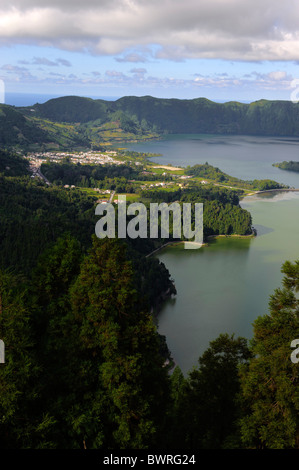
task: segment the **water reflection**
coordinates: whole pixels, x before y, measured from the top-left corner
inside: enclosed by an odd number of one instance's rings
[[[257,232],[257,236],[260,236],[265,235],[274,231],[274,229],[269,227],[264,226],[259,224],[258,224],[253,228],[255,228]]]
[[[258,316],[268,314],[268,301],[275,288],[279,287],[282,279],[281,266],[286,259],[293,260],[299,257],[298,241],[299,237],[299,193],[282,193],[269,199],[264,197],[246,198],[241,205],[252,213],[253,224],[258,231],[258,236],[254,238],[242,239],[229,238],[211,239],[208,246],[191,252],[178,247],[168,248],[158,254],[159,259],[164,262],[175,282],[177,290],[176,302],[167,301],[158,319],[160,333],[166,336],[168,345],[176,362],[186,374],[197,362],[198,358],[208,346],[210,341],[222,333],[226,333],[251,338],[253,333],[252,323]]]

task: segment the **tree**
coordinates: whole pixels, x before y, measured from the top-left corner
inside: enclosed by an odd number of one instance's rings
[[[165,410],[166,419],[160,432],[161,435],[160,440],[160,448],[173,449],[181,449],[188,448],[187,436],[190,422],[189,423],[190,418],[189,397],[188,392],[190,391],[188,381],[184,376],[179,366],[176,366],[171,375],[169,400],[168,405]]]
[[[79,326],[79,337],[81,352],[81,362],[77,373],[86,381],[89,398],[88,408],[93,411],[89,416],[92,424],[86,432],[84,439],[88,447],[94,447],[101,441],[103,446],[115,448],[145,448],[154,442],[154,436],[167,399],[168,381],[167,372],[163,367],[163,359],[159,352],[160,342],[152,317],[143,309],[144,305],[134,284],[134,272],[130,261],[127,256],[125,244],[116,239],[106,239],[100,240],[94,237],[92,250],[82,265],[81,271],[71,291],[71,302],[74,319]],[[87,409],[83,407],[82,413],[75,418],[78,422],[86,420]]]
[[[56,425],[48,429],[47,436],[41,436],[39,446],[61,448],[80,447],[75,430],[70,423],[70,418],[73,409],[80,404],[82,386],[77,372],[80,361],[79,341],[77,327],[73,319],[69,296],[69,290],[79,274],[83,255],[80,243],[74,238],[67,234],[60,238],[41,255],[36,267],[33,271],[28,294],[27,303],[30,307],[31,315],[31,328],[38,360],[39,370],[39,395],[35,401],[35,407],[41,415],[46,415]]]
[[[282,449],[299,447],[299,405],[298,364],[293,363],[290,358],[291,350],[290,345],[292,340],[299,338],[299,304],[297,294],[299,287],[299,261],[292,263],[287,260],[282,267],[283,279],[281,288],[276,289],[269,302],[269,314],[256,319],[254,323],[254,335],[251,346],[253,357],[248,365],[241,368],[241,377],[242,393],[246,415],[241,421],[243,443],[249,447]]]
[[[38,393],[38,379],[39,371],[35,354],[33,350],[34,344],[29,323],[29,312],[25,300],[25,290],[23,285],[24,279],[0,270],[0,337],[5,343],[5,363],[0,364],[0,448],[30,447],[39,426],[46,428],[50,424],[45,417],[40,419],[35,414],[33,403]]]
[[[211,342],[209,347],[199,360],[199,368],[191,371],[189,380],[190,390],[190,402],[193,409],[190,433],[190,441],[191,447],[212,448],[238,447],[238,425],[239,413],[238,396],[240,389],[240,383],[238,373],[240,364],[246,363],[250,355],[245,338],[235,338],[226,334],[221,334],[217,339]]]
[[[215,340],[210,342],[210,346],[199,359],[199,367],[192,370],[185,380],[179,370],[175,370],[172,379],[172,396],[173,400],[172,421],[172,431],[171,444],[189,449],[202,448],[210,449],[223,448],[233,448],[240,447],[238,422],[240,418],[240,408],[238,398],[240,390],[240,382],[238,373],[240,364],[246,363],[250,355],[245,338],[235,338],[226,334],[222,334]]]

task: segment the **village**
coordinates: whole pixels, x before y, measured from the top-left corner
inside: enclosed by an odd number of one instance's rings
[[[117,152],[112,150],[104,153],[96,151],[80,152],[76,153],[66,152],[32,152],[23,156],[29,161],[30,169],[32,174],[32,178],[36,178],[43,179],[49,186],[50,183],[45,176],[41,173],[40,169],[41,165],[47,161],[58,163],[60,163],[67,158],[71,163],[88,164],[108,164],[119,165],[125,162],[115,159]],[[75,188],[74,184],[73,186],[65,185],[66,188]],[[111,193],[108,190],[104,193]],[[98,191],[95,187],[94,189]]]
[[[114,164],[118,165],[124,162],[114,158],[117,156],[117,151],[112,151],[112,150],[104,153],[96,151],[80,152],[76,153],[66,152],[32,152],[23,156],[29,160],[31,166],[38,167],[46,161],[49,161],[58,163],[62,161],[63,159],[68,158],[70,162],[74,163],[87,164]]]
[[[138,185],[140,190],[151,190],[159,187],[165,189],[172,187],[182,188],[188,186],[187,181],[191,176],[181,174],[182,169],[170,166],[154,165],[136,160],[124,160],[115,149],[103,152],[97,151],[75,152],[56,152],[52,151],[44,152],[31,152],[23,156],[29,161],[30,169],[32,178],[37,178],[42,180],[49,186],[52,184],[50,182],[41,171],[41,165],[46,162],[62,163],[65,159],[74,164],[89,165],[118,165],[127,164],[139,166],[144,165],[142,173],[148,175],[157,173],[155,171],[164,170],[162,176],[171,177],[171,180],[144,182],[144,184]],[[113,202],[117,203],[117,201],[113,201],[114,197],[114,191],[107,189],[92,188],[92,190],[100,194],[103,199],[99,199],[98,202]],[[76,187],[75,185],[64,184],[64,189],[72,189]],[[207,181],[202,179],[201,184],[207,184]],[[137,183],[133,179],[130,183]]]

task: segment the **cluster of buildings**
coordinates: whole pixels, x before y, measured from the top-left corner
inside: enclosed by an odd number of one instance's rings
[[[153,183],[149,185],[141,185],[141,189],[145,189],[144,190],[155,187],[166,187],[171,186],[175,184],[174,182],[161,182],[157,183]]]
[[[29,160],[31,167],[38,167],[47,160],[54,162],[61,162],[64,158],[68,158],[72,163],[91,164],[123,164],[123,162],[116,159],[117,153],[116,151],[110,151],[103,153],[96,151],[89,151],[87,152],[72,153],[68,152],[31,152],[24,157]]]
[[[70,162],[84,164],[123,164],[124,162],[116,159],[118,154],[117,151],[110,150],[103,153],[98,151],[93,151],[73,153],[67,152],[31,152],[25,156],[29,161],[32,177],[43,179],[47,184],[51,184],[49,182],[40,171],[40,165],[46,161],[61,163],[64,158],[68,158]],[[145,184],[141,185],[141,189],[146,190],[156,187],[161,187],[166,188],[175,184],[181,187],[186,185],[186,183],[176,183],[173,181],[165,181],[150,184],[148,185]],[[172,174],[170,176],[176,179],[186,180],[193,177],[192,176]],[[106,190],[95,188],[94,189],[102,194],[106,193],[107,197],[111,194],[111,190]],[[135,162],[129,161],[128,164],[142,165],[140,161]],[[65,185],[64,188],[74,188],[74,185]],[[202,179],[201,184],[207,184],[208,182]],[[144,174],[152,174],[148,171],[143,171]],[[170,174],[165,172],[162,175],[163,177]]]

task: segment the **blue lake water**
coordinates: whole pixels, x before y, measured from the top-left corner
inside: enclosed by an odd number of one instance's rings
[[[282,170],[272,166],[272,164],[286,160],[299,161],[299,138],[285,138],[242,136],[188,135],[172,135],[159,141],[129,144],[125,146],[135,151],[156,153],[162,155],[151,160],[163,165],[170,163],[176,166],[190,166],[207,162],[228,174],[245,180],[262,179],[272,179],[288,185],[297,187],[299,179],[299,174]]]

